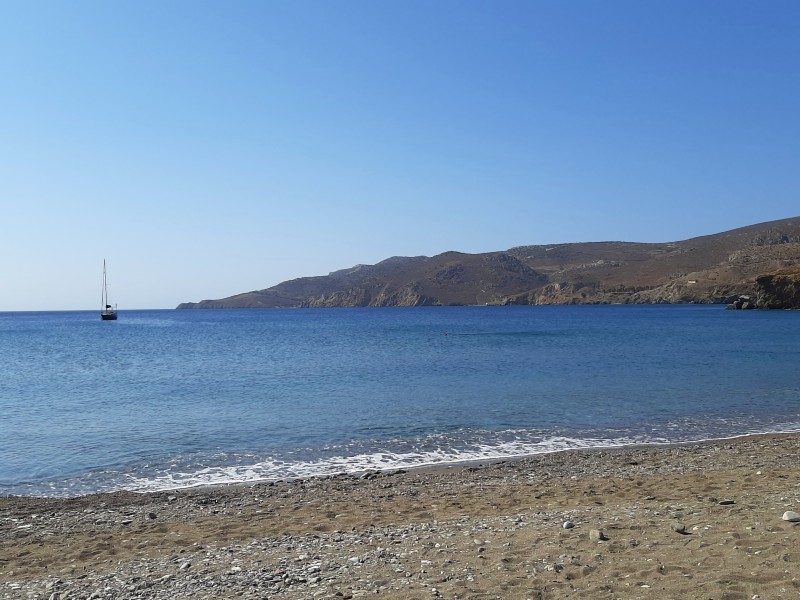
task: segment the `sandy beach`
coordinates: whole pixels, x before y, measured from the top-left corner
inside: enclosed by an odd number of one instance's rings
[[[633,598],[689,598],[722,600],[796,597],[800,595],[798,525],[782,519],[785,511],[800,511],[800,434],[758,436],[679,446],[570,451],[493,464],[414,472],[369,473],[299,481],[142,494],[124,492],[67,499],[0,498],[0,598],[88,599],[247,598],[458,598],[462,599]]]

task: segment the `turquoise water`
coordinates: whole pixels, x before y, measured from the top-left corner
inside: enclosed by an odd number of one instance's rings
[[[800,312],[726,311],[720,306],[559,306],[555,307],[467,307],[387,309],[124,311],[117,322],[101,322],[96,312],[0,313],[0,494],[65,496],[120,489],[155,490],[219,483],[266,480],[517,456],[566,448],[691,441],[760,432],[800,430]]]

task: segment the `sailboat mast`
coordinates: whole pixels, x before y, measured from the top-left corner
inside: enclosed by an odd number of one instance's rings
[[[104,258],[103,265],[103,286],[102,293],[101,318],[103,320],[117,320],[117,315],[116,308],[111,307],[108,300],[106,266],[106,262]]]

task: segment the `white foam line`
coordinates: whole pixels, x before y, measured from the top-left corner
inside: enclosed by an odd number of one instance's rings
[[[348,456],[344,454],[316,460],[298,461],[269,459],[249,464],[201,468],[190,472],[172,471],[167,468],[159,474],[140,476],[134,474],[114,476],[85,485],[79,478],[66,488],[56,482],[41,484],[50,486],[50,496],[77,496],[90,493],[124,490],[140,492],[165,491],[210,486],[245,484],[283,480],[304,479],[342,474],[358,475],[368,471],[415,470],[430,468],[445,468],[469,463],[475,464],[525,458],[529,456],[584,449],[607,449],[625,447],[682,445],[748,437],[754,435],[792,433],[800,433],[800,423],[793,423],[780,429],[755,431],[714,437],[677,440],[642,436],[627,436],[614,439],[554,437],[535,442],[516,440],[495,443],[475,444],[469,450],[449,448],[444,444],[438,444],[435,451],[391,452],[379,449],[375,451]],[[43,491],[40,485],[34,485],[25,495],[39,495]],[[498,435],[523,432],[504,431]],[[122,483],[118,478],[126,478]]]
[[[219,467],[208,467],[194,473],[168,473],[152,477],[140,478],[132,477],[125,489],[142,492],[174,490],[205,486],[253,483],[291,479],[302,479],[346,473],[357,474],[372,470],[385,471],[400,469],[418,469],[454,466],[466,463],[487,462],[578,449],[597,449],[648,444],[669,444],[670,440],[623,438],[613,441],[594,439],[572,439],[563,437],[551,439],[544,443],[534,444],[511,442],[483,446],[471,451],[450,451],[419,453],[396,453],[380,451],[352,456],[338,456],[320,460],[291,463],[280,461],[264,461],[256,464]]]
[[[734,435],[676,441],[662,438],[619,438],[615,440],[558,438],[553,438],[538,444],[523,443],[514,441],[482,446],[472,451],[452,451],[417,453],[395,453],[383,451],[346,457],[339,456],[313,461],[303,461],[294,463],[283,461],[265,461],[254,464],[222,467],[208,467],[194,473],[166,473],[159,476],[143,478],[131,477],[130,482],[124,489],[140,492],[162,491],[220,485],[248,484],[283,480],[304,479],[341,474],[357,475],[369,471],[388,471],[402,469],[419,469],[457,466],[465,464],[524,458],[529,456],[584,449],[607,449],[636,446],[660,446],[689,444],[741,438],[762,434],[800,433],[800,424],[792,428],[778,431],[755,431]]]

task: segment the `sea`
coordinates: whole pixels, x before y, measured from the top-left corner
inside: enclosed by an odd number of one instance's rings
[[[800,431],[800,311],[728,311],[717,305],[614,305],[610,306],[447,307],[340,309],[121,310],[117,321],[101,321],[97,311],[0,313],[0,495],[69,497],[116,490],[151,491],[210,485],[256,482],[500,460],[568,449],[690,442],[759,433]]]

